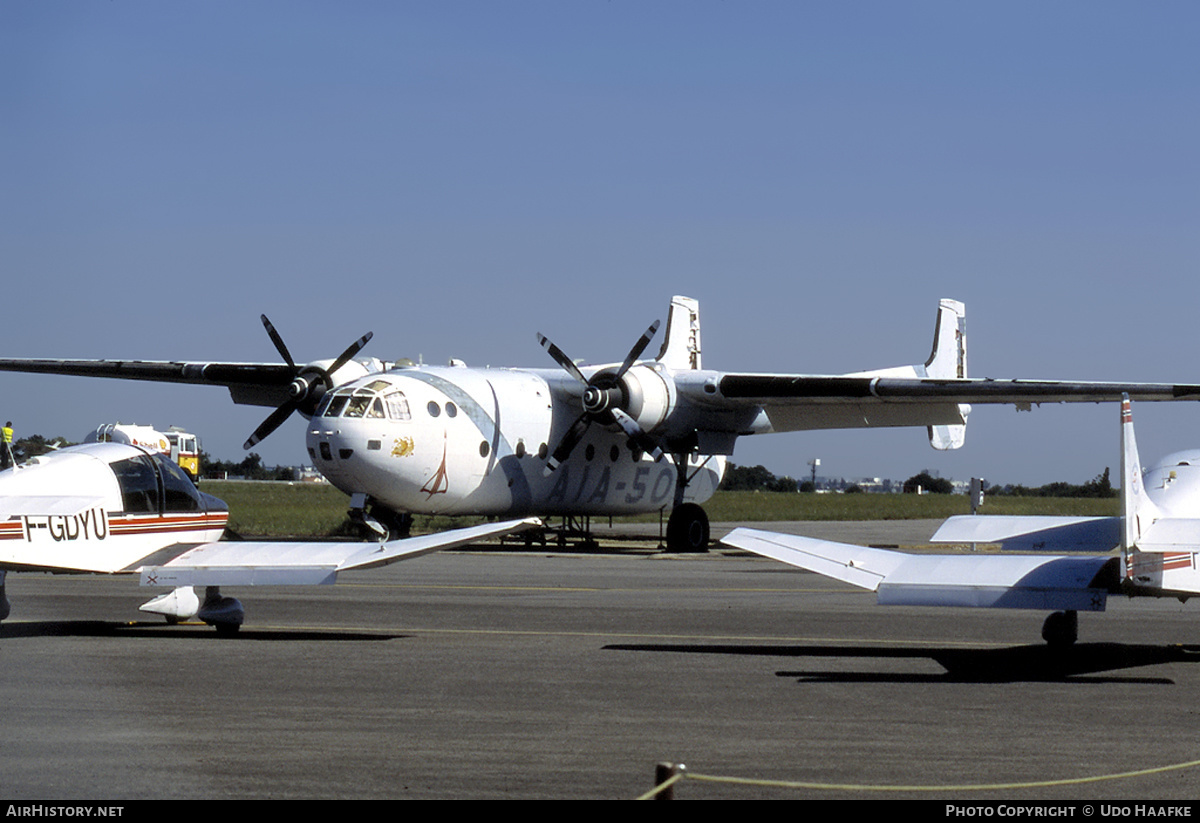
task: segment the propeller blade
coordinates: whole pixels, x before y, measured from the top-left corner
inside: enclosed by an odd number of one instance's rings
[[[368,343],[373,336],[373,332],[368,332],[345,350],[334,362],[328,369],[326,373],[331,374],[335,372],[344,365]]]
[[[327,369],[318,369],[322,378],[314,381],[312,373],[301,374],[281,336],[264,313],[260,317],[265,329],[277,350],[295,374],[291,391],[296,395],[274,410],[259,426],[244,444],[244,449],[248,450],[271,434],[296,411],[302,408],[312,411],[306,404],[316,405],[324,393],[332,387],[331,375],[353,358],[373,337],[373,332],[369,332],[350,345]]]
[[[295,400],[289,400],[275,410],[264,420],[244,444],[244,449],[248,450],[274,432],[298,408],[299,402]]]
[[[548,476],[563,462],[568,458],[585,434],[591,423],[590,416],[586,413],[578,417],[564,436],[548,460],[543,474]]]
[[[285,361],[293,370],[296,368],[295,363],[281,337],[276,330],[265,314],[261,314],[261,320],[271,340],[279,353]]]
[[[538,333],[537,338],[540,344],[558,364],[574,377],[582,384],[587,385],[587,381],[580,370],[570,358],[560,349],[542,334]]]
[[[655,320],[630,351],[624,362],[614,377],[619,380],[625,373],[639,358],[657,331],[660,325],[660,320]]]
[[[663,453],[656,440],[644,431],[636,421],[620,408],[612,408],[612,413],[614,417],[630,439],[640,450],[652,456],[656,461],[660,459]]]

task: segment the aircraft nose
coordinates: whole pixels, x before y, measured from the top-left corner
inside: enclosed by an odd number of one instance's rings
[[[317,423],[309,426],[307,441],[307,450],[316,467],[324,472],[328,468],[334,468],[338,461],[350,460],[354,455],[355,450],[339,426]]]

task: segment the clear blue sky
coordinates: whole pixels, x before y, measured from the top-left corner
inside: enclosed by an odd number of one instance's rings
[[[971,369],[975,376],[1200,382],[1200,104],[1200,6],[1183,2],[517,2],[174,2],[10,0],[0,5],[0,252],[4,275],[2,356],[276,361],[257,316],[268,313],[299,360],[332,357],[368,329],[376,333],[365,354],[485,365],[549,366],[533,335],[545,332],[574,357],[618,361],[676,292],[701,299],[706,366],[724,370],[835,373],[925,360],[938,297],[967,302]],[[919,430],[789,434],[742,442],[733,460],[799,476],[812,456],[832,475],[904,478],[927,467],[948,477],[982,475],[995,482],[1085,481],[1116,461],[1117,413],[1114,407],[1070,406],[1033,411],[976,407],[963,451],[934,453]],[[0,412],[19,432],[76,437],[111,419],[191,427],[215,456],[239,460],[242,442],[269,410],[233,406],[224,390],[65,378],[0,375]],[[1144,459],[1200,443],[1200,405],[1136,408]],[[303,424],[293,420],[258,448],[267,463],[304,461]]]

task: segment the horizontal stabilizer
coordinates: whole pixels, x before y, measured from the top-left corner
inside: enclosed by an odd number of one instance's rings
[[[1106,552],[1118,547],[1120,540],[1121,521],[1119,517],[996,516],[959,515],[947,519],[932,537],[930,542],[963,544],[974,543],[996,543],[1007,551],[1037,551],[1068,552],[1075,551]]]
[[[341,571],[371,568],[520,531],[540,525],[540,520],[531,518],[484,525],[376,544],[349,542],[268,542],[236,541],[204,544],[191,549],[163,565],[143,568],[141,572],[141,586],[221,586],[302,585],[333,584]]]
[[[1143,528],[1136,547],[1139,551],[1152,553],[1175,552],[1195,552],[1200,550],[1200,519],[1190,518],[1159,518],[1147,527]]]
[[[739,527],[720,542],[878,592],[876,601],[882,605],[947,606],[1103,611],[1109,587],[1105,566],[1120,563],[1118,558],[1094,556],[929,555],[900,553]]]

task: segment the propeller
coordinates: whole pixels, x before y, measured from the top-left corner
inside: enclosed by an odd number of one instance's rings
[[[621,379],[639,358],[659,328],[660,322],[656,320],[638,340],[616,372],[600,371],[589,381],[570,358],[558,347],[541,333],[537,335],[539,342],[559,365],[584,386],[582,398],[582,411],[563,436],[548,459],[545,473],[549,474],[568,458],[594,421],[604,424],[617,423],[637,448],[659,460],[662,454],[656,440],[643,430],[637,422],[622,406],[628,401]]]
[[[327,368],[312,364],[302,367],[297,367],[285,343],[265,314],[260,317],[267,333],[278,352],[293,371],[294,377],[288,388],[289,398],[272,412],[256,429],[244,445],[244,449],[248,450],[271,434],[297,410],[311,413],[324,395],[333,385],[332,375],[355,356],[373,336],[372,332],[367,333],[352,344]]]

